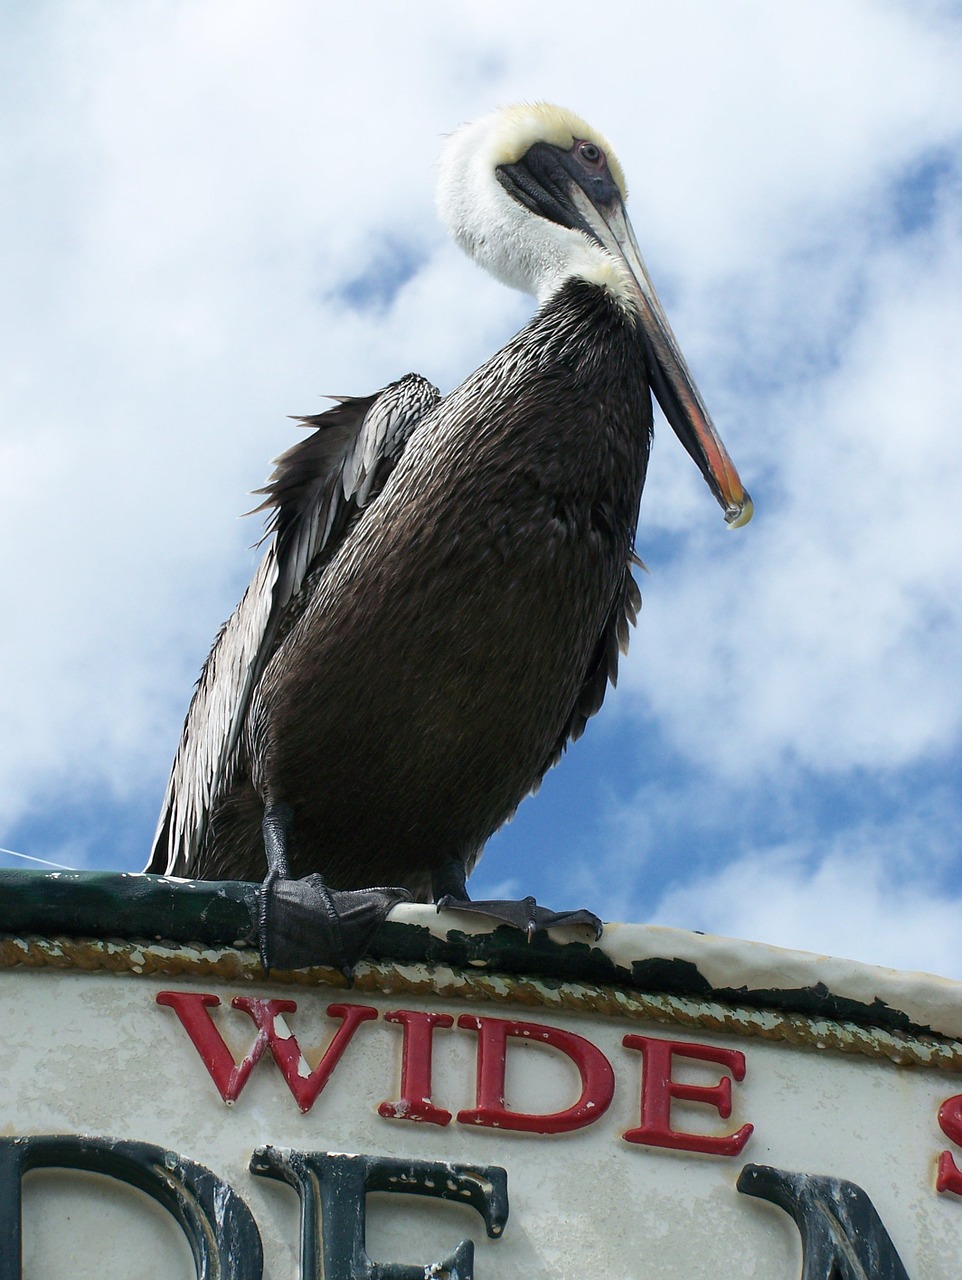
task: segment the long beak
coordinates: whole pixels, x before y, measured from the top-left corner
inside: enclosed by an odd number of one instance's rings
[[[570,195],[592,232],[610,253],[627,267],[632,294],[636,304],[649,357],[652,388],[666,418],[695,462],[725,513],[725,520],[733,528],[749,523],[753,513],[753,504],[713,424],[683,357],[650,279],[622,202],[617,198],[608,205],[597,205],[573,183]]]

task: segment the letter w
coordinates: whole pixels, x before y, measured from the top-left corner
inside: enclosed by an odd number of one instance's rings
[[[373,1007],[335,1003],[327,1007],[327,1014],[343,1020],[314,1070],[309,1067],[295,1038],[281,1014],[297,1011],[296,1001],[280,999],[260,999],[243,996],[233,997],[231,1007],[247,1014],[258,1028],[256,1038],[241,1062],[237,1063],[207,1010],[222,1003],[215,994],[163,991],[156,995],[157,1004],[172,1008],[187,1032],[224,1101],[230,1105],[239,1097],[253,1069],[268,1047],[301,1111],[310,1110],[361,1023],[379,1016]]]

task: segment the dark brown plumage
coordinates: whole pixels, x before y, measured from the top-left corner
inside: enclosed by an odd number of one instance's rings
[[[651,410],[639,336],[633,324],[594,287],[572,282],[500,353],[423,419],[387,486],[336,554],[260,679],[233,778],[216,804],[196,869],[209,877],[250,878],[262,873],[261,818],[265,799],[289,802],[295,813],[289,857],[295,876],[321,869],[335,889],[392,883],[429,895],[429,872],[452,856],[472,865],[488,837],[505,821],[599,705],[616,666],[618,630],[637,601],[628,566],[648,452]],[[525,412],[532,397],[545,408],[537,418]],[[420,440],[430,452],[430,468],[424,468]]]
[[[504,112],[456,136],[442,181],[442,207],[459,240],[498,275],[542,292],[544,301],[528,326],[446,398],[415,374],[308,420],[315,433],[283,455],[265,491],[272,539],[253,584],[214,644],[189,712],[148,870],[211,878],[259,878],[265,873],[264,814],[278,814],[279,854],[268,859],[284,880],[321,872],[332,890],[396,884],[427,900],[451,880],[445,867],[470,872],[487,838],[507,819],[601,704],[640,602],[629,568],[652,431],[651,386],[733,522],[747,520],[751,506],[702,406],[649,284],[624,214],[618,168],[580,121],[550,107]]]

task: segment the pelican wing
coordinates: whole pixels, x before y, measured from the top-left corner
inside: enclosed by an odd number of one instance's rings
[[[631,627],[635,622],[641,606],[641,595],[628,564],[625,568],[622,580],[604,628],[596,646],[583,683],[571,715],[543,772],[557,764],[569,743],[581,737],[589,719],[600,710],[609,685],[613,687],[617,684],[619,656],[627,654]],[[641,561],[633,556],[632,561],[640,565]]]
[[[343,398],[329,411],[298,420],[315,431],[276,459],[274,472],[260,493],[267,496],[257,510],[271,510],[266,536],[272,541],[238,607],[220,631],[201,672],[176,753],[147,870],[157,874],[188,875],[198,872],[197,859],[203,849],[211,807],[232,783],[251,698],[265,668],[305,601],[307,580],[328,562],[363,512],[378,496],[416,426],[441,399],[438,390],[420,375],[409,374],[371,396]]]

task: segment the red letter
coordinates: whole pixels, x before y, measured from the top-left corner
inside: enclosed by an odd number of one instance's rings
[[[403,1029],[400,1099],[395,1102],[382,1102],[377,1110],[382,1117],[447,1125],[452,1117],[449,1111],[434,1106],[431,1100],[433,1030],[435,1026],[448,1027],[453,1026],[453,1018],[446,1014],[402,1010],[385,1013],[385,1021],[403,1024]]]
[[[311,1071],[295,1038],[282,1019],[277,1027],[278,1014],[297,1011],[295,1001],[236,997],[231,1002],[232,1008],[243,1010],[259,1029],[255,1041],[241,1062],[237,1064],[206,1009],[220,1005],[219,997],[210,994],[164,991],[157,994],[156,1003],[174,1010],[199,1053],[224,1101],[230,1104],[239,1096],[255,1066],[268,1046],[301,1110],[306,1112],[312,1106],[361,1022],[377,1017],[377,1010],[366,1006],[335,1004],[328,1006],[327,1014],[344,1019],[315,1069]]]
[[[313,1105],[361,1022],[378,1018],[377,1010],[368,1006],[333,1004],[327,1007],[327,1015],[344,1019],[317,1065],[312,1071],[304,1058],[297,1041],[282,1019],[277,1027],[278,1006],[286,1005],[292,1011],[297,1008],[294,1002],[255,999],[250,997],[234,997],[231,1005],[248,1013],[261,1033],[266,1035],[274,1058],[301,1111],[306,1113]]]
[[[712,1105],[724,1120],[731,1115],[731,1079],[726,1075],[714,1086],[687,1085],[671,1080],[672,1055],[718,1063],[728,1068],[736,1081],[741,1081],[745,1074],[745,1056],[739,1051],[692,1043],[676,1042],[639,1035],[626,1035],[623,1042],[626,1047],[641,1050],[644,1060],[641,1093],[641,1124],[622,1135],[629,1142],[723,1155],[735,1155],[741,1151],[753,1130],[753,1124],[744,1124],[735,1134],[718,1137],[677,1132],[671,1129],[670,1104],[673,1098]]]
[[[546,1025],[467,1015],[458,1018],[458,1027],[478,1030],[477,1101],[476,1109],[460,1111],[456,1119],[461,1123],[540,1133],[568,1132],[593,1123],[608,1109],[614,1093],[614,1076],[610,1063],[597,1047],[579,1035]],[[509,1111],[504,1104],[507,1036],[520,1037],[540,1041],[560,1050],[577,1066],[582,1082],[582,1092],[577,1102],[565,1110],[548,1114],[534,1114]]]
[[[962,1095],[954,1095],[943,1102],[938,1113],[939,1125],[945,1135],[955,1143],[962,1145]],[[962,1196],[962,1171],[959,1170],[951,1153],[947,1150],[940,1153],[938,1167],[936,1187],[938,1192],[948,1191]]]
[[[267,1045],[267,1034],[261,1031],[240,1064],[236,1063],[230,1051],[208,1013],[206,1008],[219,1006],[221,1002],[217,995],[188,992],[161,991],[156,995],[156,1002],[162,1006],[171,1007],[177,1015],[202,1059],[224,1101],[230,1105],[240,1094],[253,1068],[260,1059]],[[272,1001],[275,1011],[290,1011],[297,1007],[292,1001]]]

